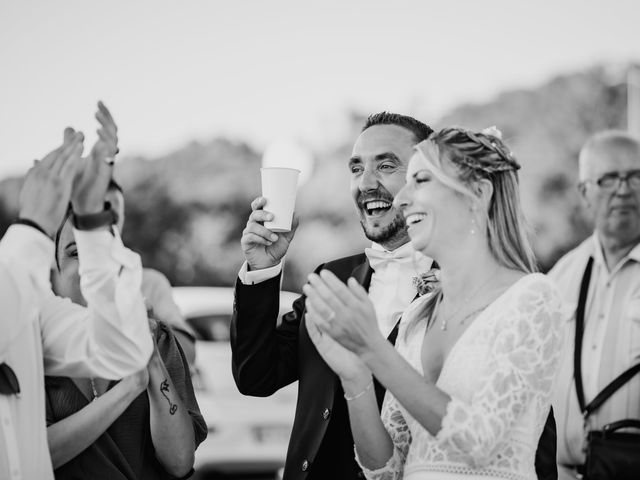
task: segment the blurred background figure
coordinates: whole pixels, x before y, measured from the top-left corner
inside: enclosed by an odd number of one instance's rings
[[[613,8],[608,0],[565,0],[554,5],[552,15],[538,3],[492,0],[491,5],[470,0],[449,3],[406,0],[394,5],[380,0],[327,1],[314,5],[288,0],[223,3],[194,0],[177,4],[168,0],[112,0],[113,9],[101,9],[96,3],[71,0],[66,9],[53,2],[39,2],[34,16],[34,2],[0,2],[0,57],[4,69],[0,82],[0,134],[4,155],[0,165],[0,235],[18,215],[18,194],[35,152],[45,153],[58,139],[53,126],[67,121],[90,133],[86,105],[95,98],[106,98],[117,110],[122,131],[116,176],[126,199],[125,245],[141,255],[144,266],[160,272],[174,288],[176,301],[189,324],[223,332],[214,342],[199,335],[195,347],[207,360],[197,365],[208,388],[197,392],[204,417],[216,426],[196,453],[197,461],[220,471],[232,464],[248,475],[257,470],[272,476],[269,465],[283,463],[292,419],[274,410],[289,411],[295,407],[295,385],[284,397],[273,398],[273,408],[246,407],[231,378],[228,333],[235,277],[244,258],[238,244],[253,199],[260,195],[260,168],[263,157],[283,138],[305,147],[316,161],[311,169],[305,162],[287,166],[300,168],[308,180],[298,194],[296,210],[303,220],[290,249],[282,276],[282,290],[299,291],[308,273],[321,263],[360,252],[367,246],[349,195],[344,163],[369,111],[402,111],[436,126],[461,125],[479,129],[498,123],[522,165],[522,204],[533,231],[533,247],[543,272],[594,232],[575,188],[579,151],[589,136],[604,129],[623,129],[640,135],[640,45],[636,26],[640,7],[636,0],[618,0]],[[447,48],[431,48],[424,62],[425,44],[442,38]],[[195,296],[182,304],[175,289],[191,289]],[[198,288],[221,288],[216,299]],[[175,331],[189,359],[188,342]]]
[[[640,140],[626,132],[612,130],[597,133],[586,142],[580,153],[579,172],[579,189],[584,206],[594,225],[594,233],[561,259],[549,274],[559,285],[565,301],[570,305],[573,315],[566,328],[566,349],[554,402],[558,417],[558,456],[560,479],[574,478],[583,472],[585,460],[585,440],[588,430],[600,430],[606,425],[624,419],[640,419],[640,374],[632,378],[590,415],[585,423],[582,410],[611,382],[626,370],[640,363]],[[576,329],[581,333],[581,362],[574,365]],[[578,300],[586,284],[582,326],[577,323]],[[577,384],[582,396],[582,404],[578,402]],[[581,372],[581,382],[575,379]]]

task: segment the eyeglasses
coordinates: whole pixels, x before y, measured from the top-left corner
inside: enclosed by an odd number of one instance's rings
[[[602,189],[611,191],[616,190],[621,187],[622,182],[626,182],[629,188],[635,190],[640,189],[640,170],[631,170],[624,172],[608,172],[595,180],[586,180],[586,182],[592,182],[598,185]]]
[[[5,395],[13,395],[11,394],[20,395],[20,388],[18,380],[12,368],[5,363],[0,363],[0,394]]]

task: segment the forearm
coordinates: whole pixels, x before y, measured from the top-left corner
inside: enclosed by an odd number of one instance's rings
[[[393,455],[393,443],[380,418],[374,390],[369,383],[372,379],[368,378],[354,381],[343,381],[342,385],[346,396],[350,398],[347,402],[349,413],[349,419],[354,440],[359,459],[362,465],[369,470],[375,470],[384,466]]]
[[[148,391],[150,410],[150,427],[152,439],[158,460],[171,475],[179,477],[186,475],[191,469],[194,463],[195,441],[194,429],[191,418],[180,397],[162,361],[158,355],[154,355],[149,366],[149,382]]]
[[[23,225],[12,225],[8,230],[0,242],[0,291],[3,313],[0,317],[0,327],[3,333],[0,337],[0,363],[4,360],[7,351],[12,347],[14,339],[25,326],[24,324],[29,318],[27,314],[30,310],[26,305],[32,303],[44,293],[50,293],[50,285],[48,279],[48,265],[53,253],[53,242],[43,234],[31,227]]]
[[[424,378],[398,353],[390,343],[385,341],[362,355],[362,359],[376,377],[394,396],[397,400],[419,423],[434,436],[441,430],[443,420],[446,414],[447,406],[451,399],[449,395]]]
[[[99,358],[94,367],[104,371],[97,371],[96,375],[106,378],[120,378],[135,373],[147,364],[153,348],[149,332],[145,305],[140,289],[142,271],[139,256],[123,246],[119,236],[106,231],[82,231],[74,230],[79,256],[79,269],[82,293],[87,302],[89,317],[89,328],[94,332],[90,336],[96,343],[96,352]]]
[[[79,411],[62,420],[51,425],[47,429],[47,433],[49,448],[54,469],[58,468],[74,458],[98,439],[126,409],[134,399],[137,393],[129,389],[121,382]]]
[[[240,392],[246,395],[261,396],[268,396],[297,379],[298,371],[297,355],[300,324],[299,319],[305,302],[299,299],[294,302],[294,310],[286,315],[281,324],[277,326],[279,303],[279,277],[256,285],[249,286],[236,282],[236,302],[231,323],[232,368],[234,379]]]

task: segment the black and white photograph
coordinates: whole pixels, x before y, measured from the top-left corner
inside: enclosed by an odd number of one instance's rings
[[[638,480],[640,473],[640,6],[636,0],[451,0],[365,0],[309,2],[289,0],[135,0],[0,0],[0,385],[0,479],[13,480],[504,480]]]

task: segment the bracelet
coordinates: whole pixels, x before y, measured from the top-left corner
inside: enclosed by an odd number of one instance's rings
[[[373,380],[371,380],[364,389],[360,392],[353,396],[348,396],[345,392],[344,396],[345,400],[349,402],[357,399],[364,395],[367,392],[373,387]]]
[[[16,224],[20,224],[31,227],[37,230],[46,236],[50,239],[53,239],[53,236],[49,234],[45,231],[43,227],[42,227],[34,221],[29,219],[23,218],[19,218],[13,223]]]
[[[79,230],[94,230],[103,227],[112,225],[117,222],[117,215],[113,210],[109,209],[98,213],[93,214],[79,215],[74,213],[72,222],[75,228]]]

